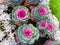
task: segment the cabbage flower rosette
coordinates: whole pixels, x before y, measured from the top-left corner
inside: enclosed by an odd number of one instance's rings
[[[53,24],[51,23],[46,22],[48,21],[39,21],[41,22],[37,22],[37,27],[40,31],[40,35],[41,37],[45,37],[47,34],[49,36],[50,35],[54,32],[55,28]]]
[[[38,21],[44,19],[46,19],[47,18],[49,13],[51,13],[47,10],[49,10],[48,6],[47,6],[43,4],[40,4],[35,7],[37,8],[32,9],[32,14],[34,19]]]
[[[5,1],[11,5],[18,5],[22,4],[23,0],[7,0]]]
[[[15,7],[12,11],[12,19],[15,23],[19,23],[23,24],[24,23],[29,19],[29,15],[30,15],[28,8],[24,6],[19,6]]]
[[[26,24],[22,25],[22,26],[18,28],[18,36],[20,41],[24,43],[31,44],[33,44],[35,41],[36,40],[40,39],[39,38],[39,30],[36,28],[31,24],[27,25],[28,24]]]
[[[49,22],[47,23],[52,23],[54,26],[56,30],[59,29],[59,22],[57,18],[53,15],[49,15],[49,16],[45,21]]]

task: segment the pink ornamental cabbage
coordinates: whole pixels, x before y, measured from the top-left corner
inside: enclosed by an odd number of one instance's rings
[[[31,28],[25,28],[23,32],[23,35],[28,38],[32,38],[33,34],[33,32]]]
[[[44,21],[40,23],[39,26],[39,27],[43,29],[47,27],[47,22],[44,22]]]
[[[25,19],[27,15],[27,11],[26,10],[22,8],[23,9],[19,9],[16,11],[16,15],[17,19],[21,20]]]
[[[52,32],[54,29],[54,25],[53,24],[49,24],[47,28],[48,30],[48,31]]]
[[[42,16],[46,16],[47,12],[47,9],[43,7],[40,7],[39,10],[39,14]]]

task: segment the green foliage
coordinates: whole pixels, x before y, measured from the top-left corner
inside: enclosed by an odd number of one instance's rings
[[[3,27],[3,23],[1,21],[0,23],[0,29],[4,28]]]
[[[60,0],[50,0],[50,6],[53,14],[57,17],[57,19],[59,20],[59,23],[60,23]],[[59,25],[60,25],[60,24]]]

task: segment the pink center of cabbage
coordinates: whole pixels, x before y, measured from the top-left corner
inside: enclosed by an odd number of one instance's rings
[[[27,14],[26,10],[22,8],[23,9],[19,9],[16,11],[16,15],[17,19],[21,20],[25,19]]]
[[[42,35],[46,33],[42,30],[41,30],[40,34],[42,34]]]
[[[40,28],[46,28],[47,24],[47,22],[41,22],[40,24]]]
[[[47,12],[46,8],[42,7],[40,8],[39,9],[39,14],[42,16],[46,16]]]
[[[51,33],[54,29],[54,25],[53,24],[49,24],[47,28]]]
[[[33,34],[33,32],[31,28],[25,28],[23,32],[23,35],[28,38],[32,38]]]

